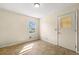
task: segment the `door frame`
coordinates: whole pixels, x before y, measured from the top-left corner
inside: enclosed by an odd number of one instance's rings
[[[78,41],[77,43],[78,37],[78,9],[76,9],[76,45],[75,43],[76,47],[76,53],[78,53],[77,46]]]
[[[78,33],[78,9],[74,10],[76,11],[72,11],[68,12],[68,13],[72,12],[76,12],[75,13],[76,18],[75,16],[76,22],[76,28],[75,29],[76,35],[75,48],[75,52],[78,53],[79,53],[79,51],[77,51],[77,45]],[[57,44],[59,47],[59,35],[60,33],[59,30],[60,32],[59,27],[59,22],[60,16],[62,16],[64,14],[57,16]],[[67,14],[67,13],[66,13],[66,14]]]

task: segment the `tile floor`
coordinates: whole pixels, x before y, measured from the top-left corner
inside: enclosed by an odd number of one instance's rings
[[[35,40],[37,41],[34,41],[26,43],[16,45],[3,48],[0,48],[0,55],[76,55],[78,54],[73,51],[63,48],[59,46],[54,45],[44,41],[40,40]]]

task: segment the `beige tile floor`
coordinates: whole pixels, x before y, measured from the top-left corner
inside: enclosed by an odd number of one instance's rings
[[[34,41],[26,43],[16,45],[3,48],[0,48],[0,55],[76,55],[78,54],[73,51],[63,48],[59,46],[54,45],[44,41],[40,40],[35,40],[37,41]]]

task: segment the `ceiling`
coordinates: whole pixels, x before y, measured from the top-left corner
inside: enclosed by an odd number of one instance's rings
[[[40,8],[35,8],[33,4],[34,3],[0,3],[0,8],[6,9],[12,11],[26,15],[34,17],[41,18],[49,14],[50,13],[60,9],[66,7],[78,4],[76,3],[40,3]]]

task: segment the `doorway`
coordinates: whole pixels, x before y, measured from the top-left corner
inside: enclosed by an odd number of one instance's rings
[[[76,11],[71,11],[73,12],[69,12],[65,14],[58,16],[58,21],[57,19],[58,24],[57,28],[58,26],[58,31],[57,36],[58,34],[58,40],[57,38],[58,42],[58,45],[71,50],[76,51],[76,38],[77,30],[76,27],[77,27],[76,23],[77,25],[76,20]]]

